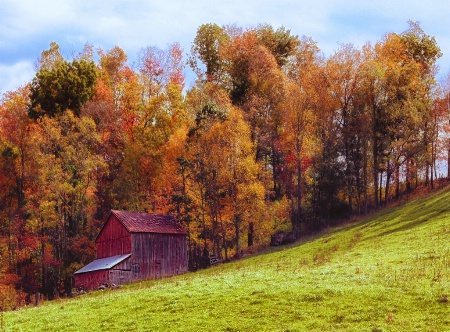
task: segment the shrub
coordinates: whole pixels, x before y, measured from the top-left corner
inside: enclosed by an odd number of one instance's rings
[[[25,293],[16,290],[13,286],[7,285],[0,285],[0,311],[8,311],[17,309],[21,306],[25,305]]]

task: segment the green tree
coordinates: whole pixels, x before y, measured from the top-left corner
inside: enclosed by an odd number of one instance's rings
[[[74,60],[70,63],[60,60],[52,68],[48,69],[47,66],[42,67],[33,80],[31,84],[31,100],[28,112],[30,118],[35,119],[40,118],[46,115],[53,117],[61,114],[70,108],[75,115],[79,115],[83,105],[92,98],[93,93],[96,80],[96,69],[95,65],[92,61],[80,60]]]
[[[291,31],[282,26],[275,31],[272,26],[268,24],[260,24],[256,29],[256,33],[259,39],[271,52],[274,56],[279,66],[282,67],[288,63],[290,58],[294,56],[296,51],[296,48],[300,46],[300,41],[298,37],[291,35]]]

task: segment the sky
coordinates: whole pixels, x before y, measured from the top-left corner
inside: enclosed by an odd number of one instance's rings
[[[42,51],[48,49],[52,41],[59,43],[62,54],[69,60],[81,51],[86,42],[106,51],[115,46],[121,47],[128,56],[128,65],[133,66],[140,50],[149,46],[156,46],[164,50],[174,42],[179,42],[186,56],[189,52],[199,26],[206,23],[215,23],[220,26],[234,24],[243,28],[250,28],[262,23],[271,24],[275,29],[282,26],[290,30],[293,35],[312,37],[325,56],[330,56],[338,49],[340,44],[351,43],[359,49],[367,42],[376,43],[388,32],[401,33],[407,29],[409,20],[418,22],[426,34],[434,36],[443,54],[438,63],[440,70],[437,76],[438,81],[450,72],[450,1],[446,0],[369,0],[219,0],[130,0],[126,1],[112,0],[0,0],[0,94],[14,90],[32,80],[36,73],[34,66]],[[186,70],[187,84],[193,74]]]

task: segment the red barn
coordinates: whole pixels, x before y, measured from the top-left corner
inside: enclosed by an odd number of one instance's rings
[[[107,283],[121,284],[146,279],[156,279],[181,274],[187,272],[188,263],[187,252],[186,232],[176,221],[174,216],[163,214],[150,214],[112,210],[96,239],[97,253],[97,259],[79,270],[75,272],[75,287],[86,289],[96,289],[101,285]]]

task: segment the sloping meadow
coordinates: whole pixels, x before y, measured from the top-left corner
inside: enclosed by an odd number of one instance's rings
[[[450,330],[450,190],[447,188],[424,198],[414,199],[399,207],[387,209],[358,222],[327,231],[320,235],[283,248],[270,248],[264,253],[205,270],[168,279],[128,285],[118,290],[98,291],[72,299],[47,302],[38,307],[3,313],[1,320],[1,330],[10,331],[445,331]]]

